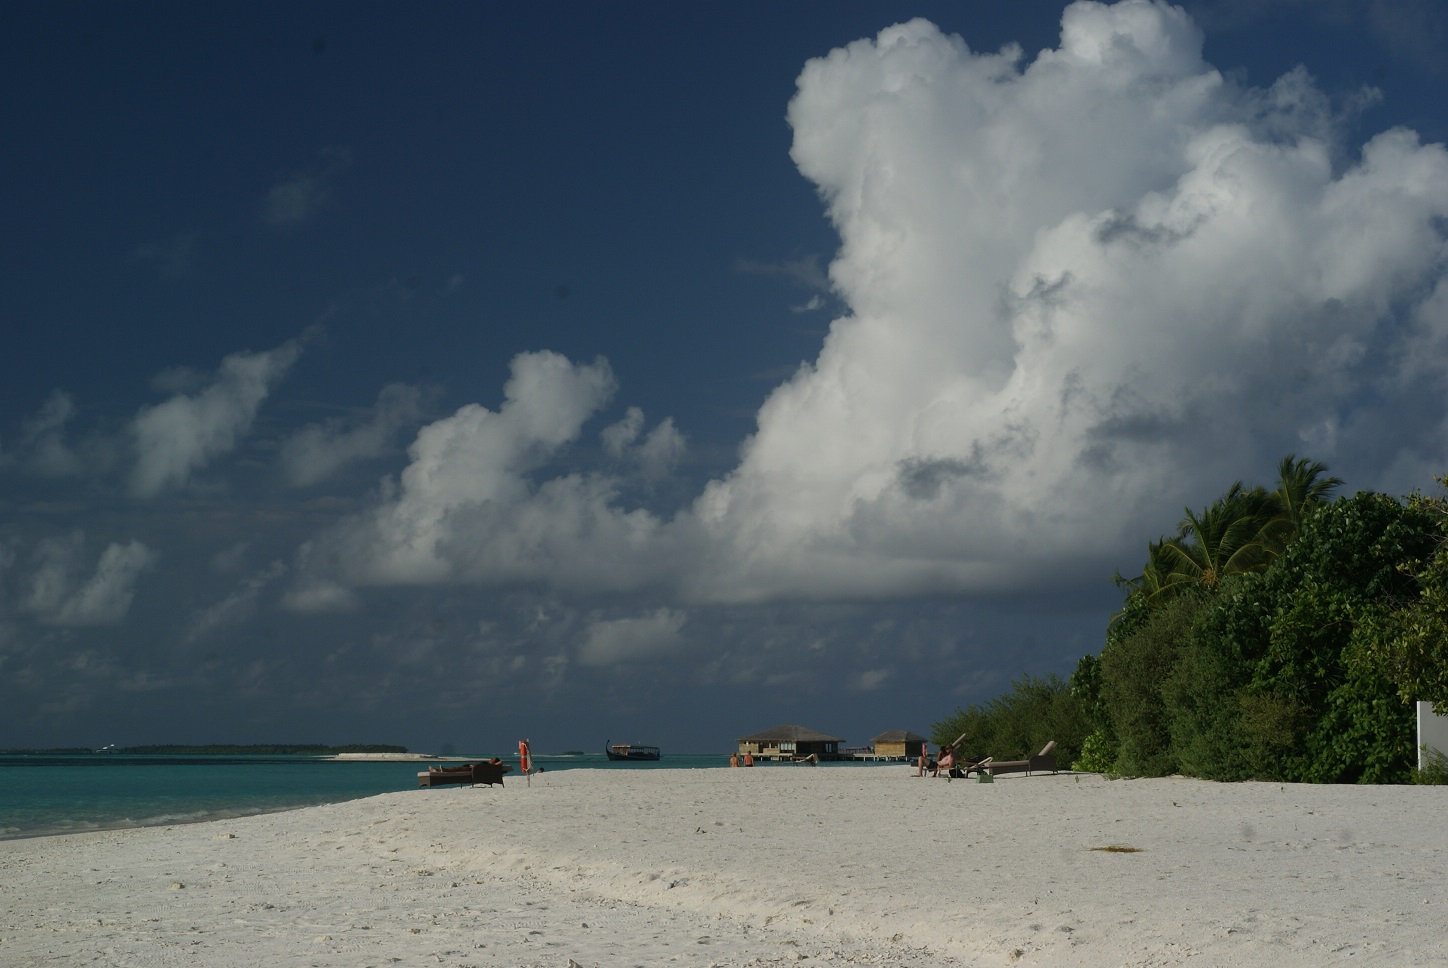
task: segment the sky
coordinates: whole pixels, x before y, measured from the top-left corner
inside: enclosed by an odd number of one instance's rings
[[[1284,455],[1320,460],[1353,491],[1431,492],[1448,466],[1448,238],[1448,10],[1430,0],[1202,0],[1186,3],[881,3],[819,4],[10,4],[0,16],[0,171],[0,748],[180,743],[390,743],[428,752],[597,750],[608,739],[712,753],[768,726],[797,722],[860,746],[892,728],[918,731],[1029,676],[1069,675],[1122,601],[1112,574],[1139,574],[1148,545],[1238,481],[1270,485]]]

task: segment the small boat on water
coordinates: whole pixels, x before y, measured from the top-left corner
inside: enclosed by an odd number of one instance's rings
[[[658,761],[660,757],[660,747],[626,744],[612,744],[606,740],[605,751],[609,761]]]

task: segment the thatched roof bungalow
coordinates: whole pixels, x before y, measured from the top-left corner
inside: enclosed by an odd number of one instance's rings
[[[737,739],[739,755],[752,754],[756,759],[792,761],[813,755],[822,760],[840,758],[839,745],[844,740],[795,724],[785,724]]]
[[[923,745],[927,742],[926,738],[907,730],[890,730],[872,739],[873,755],[878,758],[903,758],[909,760],[917,759],[921,753]]]

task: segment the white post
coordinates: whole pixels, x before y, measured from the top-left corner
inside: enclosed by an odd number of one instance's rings
[[[1435,715],[1432,702],[1420,701],[1417,704],[1417,741],[1419,769],[1426,769],[1434,757],[1448,757],[1448,716]]]

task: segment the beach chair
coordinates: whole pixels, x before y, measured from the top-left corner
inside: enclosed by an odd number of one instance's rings
[[[989,761],[990,757],[983,758],[963,756],[959,753],[966,739],[968,734],[962,733],[950,746],[955,755],[955,762],[953,767],[948,770],[940,769],[934,776],[950,779],[955,778],[968,778],[972,772],[979,772],[982,764]]]
[[[969,778],[972,773],[979,774],[987,771],[987,769],[993,761],[992,757],[988,756],[982,759],[972,760],[965,761],[959,764],[959,769],[965,778]]]
[[[511,770],[511,766],[503,763],[480,762],[473,764],[463,764],[457,767],[435,767],[417,774],[420,788],[457,784],[475,785],[480,783],[488,785],[503,785],[503,775]]]
[[[1057,742],[1053,740],[1046,744],[1039,753],[1022,760],[1006,761],[997,761],[990,759],[981,765],[984,772],[988,772],[993,776],[1003,773],[1024,772],[1029,776],[1034,772],[1058,772],[1054,748]]]

